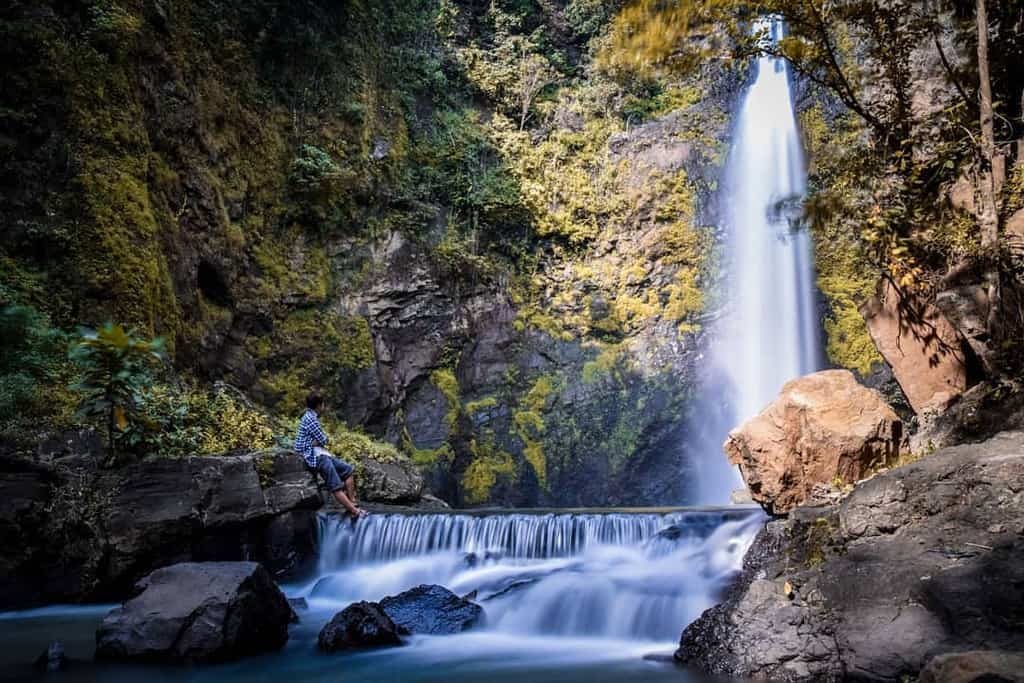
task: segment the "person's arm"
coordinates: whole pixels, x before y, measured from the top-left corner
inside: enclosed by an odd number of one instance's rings
[[[328,436],[324,431],[321,426],[318,418],[314,418],[312,428],[313,426],[313,435],[314,437],[321,447],[325,447],[328,441]]]

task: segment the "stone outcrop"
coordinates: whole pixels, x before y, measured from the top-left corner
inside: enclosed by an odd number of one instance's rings
[[[332,618],[321,631],[318,637],[318,646],[322,651],[331,652],[352,649],[358,649],[402,645],[398,628],[378,604],[364,601],[351,604]]]
[[[777,399],[758,415],[731,432],[723,447],[731,462],[738,466],[753,499],[773,514],[784,513],[807,501],[816,486],[835,482],[852,483],[864,477],[874,468],[884,466],[897,458],[903,443],[902,422],[878,393],[859,384],[851,373],[845,370],[830,370],[816,373],[787,382]]]
[[[872,340],[890,367],[916,413],[943,408],[967,389],[969,382],[969,357],[964,341],[952,323],[939,309],[900,292],[888,280],[880,284],[878,294],[860,307]]]
[[[217,562],[213,563],[182,563],[159,569],[137,584],[138,595],[112,611],[105,618],[97,630],[97,658],[177,663],[224,661],[244,656],[280,649],[288,640],[288,626],[293,618],[293,611],[267,571],[260,564],[249,562]]]
[[[793,682],[856,680],[893,681],[919,674],[933,655],[977,649],[1024,650],[1020,618],[1024,608],[1024,432],[1005,432],[984,443],[952,447],[862,482],[837,507],[796,508],[787,520],[770,521],[745,557],[743,573],[721,604],[707,611],[684,631],[676,658],[715,674]]]
[[[1024,683],[1024,652],[988,651],[983,650],[954,653],[936,656],[930,660],[918,679],[919,683]]]
[[[116,470],[97,470],[93,458],[72,455],[44,465],[17,458],[0,458],[0,538],[10,550],[3,555],[0,606],[13,607],[50,602],[123,599],[136,581],[160,566],[185,561],[257,559],[281,577],[297,570],[316,552],[316,514],[321,498],[315,482],[295,456],[282,450],[252,455],[151,459]]]
[[[389,504],[405,504],[418,503],[421,499],[425,484],[423,475],[410,460],[404,458],[385,461],[366,459],[362,461],[362,467],[356,479],[361,499],[371,502]]]
[[[1024,430],[1024,385],[1015,380],[986,381],[973,386],[948,408],[944,411],[927,413],[919,416],[917,429],[910,438],[910,448],[913,453],[929,453],[944,447],[966,443],[975,443],[990,438],[1001,431]]]
[[[479,624],[483,618],[483,610],[479,605],[460,597],[440,585],[421,585],[397,595],[386,597],[380,601],[380,606],[402,632],[408,633],[437,635],[458,633],[469,629]]]

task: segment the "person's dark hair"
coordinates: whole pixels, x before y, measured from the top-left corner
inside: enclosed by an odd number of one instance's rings
[[[324,398],[319,392],[311,392],[306,399],[306,407],[312,410],[316,410],[322,407],[324,403]]]

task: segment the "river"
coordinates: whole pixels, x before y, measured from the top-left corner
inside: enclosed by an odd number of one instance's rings
[[[683,627],[716,602],[727,581],[740,569],[743,555],[765,518],[752,508],[612,512],[441,514],[377,514],[356,524],[329,514],[320,517],[320,554],[317,568],[306,580],[281,586],[290,597],[304,597],[308,603],[282,652],[222,665],[184,668],[99,665],[90,662],[96,625],[110,606],[49,608],[0,615],[0,632],[5,640],[0,665],[7,678],[32,680],[31,660],[53,639],[61,640],[76,664],[60,678],[69,681],[181,681],[231,683],[238,681],[492,681],[581,682],[668,681],[695,682],[703,679],[663,661],[644,659],[646,655],[671,655]],[[406,646],[353,654],[323,655],[316,650],[316,633],[333,615],[354,600],[376,600],[423,583],[439,583],[462,595],[476,590],[476,600],[486,611],[483,627],[460,635],[412,637]]]

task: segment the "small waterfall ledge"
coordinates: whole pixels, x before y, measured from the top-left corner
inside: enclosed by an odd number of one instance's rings
[[[316,579],[290,592],[306,598],[313,609],[330,612],[358,600],[376,600],[422,583],[438,583],[459,594],[473,593],[487,612],[487,632],[510,635],[582,637],[665,643],[673,642],[684,626],[717,601],[725,585],[740,570],[743,556],[765,519],[762,513],[754,509],[690,510],[663,513],[435,514],[376,514],[354,525],[340,517],[323,515],[320,522],[320,559]]]

